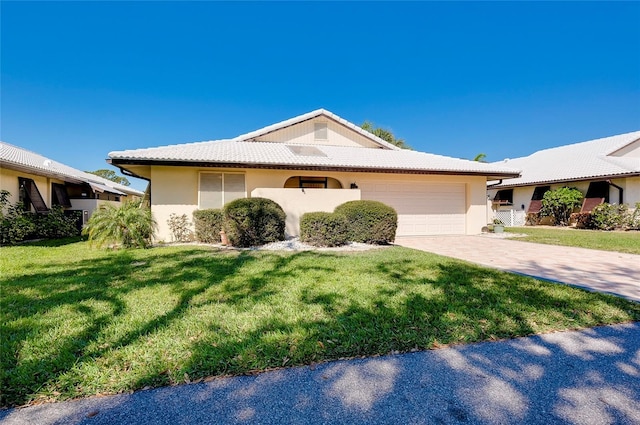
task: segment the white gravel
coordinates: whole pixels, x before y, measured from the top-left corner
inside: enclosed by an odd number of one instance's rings
[[[176,242],[159,244],[153,245],[157,247],[176,246],[186,245],[209,246],[223,249],[244,250],[269,251],[365,251],[373,249],[380,249],[394,245],[374,245],[361,243],[351,242],[343,246],[335,247],[316,247],[302,242],[297,238],[289,238],[283,241],[275,242],[260,246],[247,248],[242,248],[230,246],[226,246],[221,244],[210,244],[198,242]]]
[[[302,242],[297,238],[289,238],[288,240],[270,243],[262,246],[251,248],[250,249],[256,250],[279,251],[309,251],[313,250],[324,251],[364,251],[372,249],[378,249],[385,246],[373,245],[361,243],[351,242],[343,246],[335,247],[316,247]]]

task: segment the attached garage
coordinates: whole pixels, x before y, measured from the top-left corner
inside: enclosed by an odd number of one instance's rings
[[[412,181],[401,182],[397,181],[376,181],[374,182],[363,182],[360,186],[362,193],[362,199],[380,201],[395,208],[398,214],[398,236],[445,235],[466,234],[466,198],[465,184],[459,183],[419,183]]]

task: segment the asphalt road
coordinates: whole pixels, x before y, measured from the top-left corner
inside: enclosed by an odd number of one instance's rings
[[[504,341],[458,346],[423,352],[327,363],[315,366],[285,369],[252,376],[218,379],[209,382],[156,389],[108,397],[100,397],[0,411],[0,424],[92,424],[410,424],[640,424],[640,322],[578,331],[556,333]]]

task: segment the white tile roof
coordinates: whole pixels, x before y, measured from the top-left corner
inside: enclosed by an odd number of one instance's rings
[[[640,131],[639,131],[542,150],[525,157],[510,159],[495,163],[522,170],[521,177],[504,181],[499,187],[523,186],[532,184],[584,180],[625,175],[640,175],[640,158],[611,156],[611,154],[640,139]]]
[[[34,174],[52,177],[65,181],[76,183],[84,182],[94,185],[102,190],[117,194],[131,194],[143,197],[144,193],[135,189],[119,184],[109,180],[71,167],[20,147],[4,142],[0,142],[0,165],[4,167],[17,169]]]
[[[113,164],[184,163],[192,163],[214,165],[221,167],[228,166],[264,167],[275,168],[315,168],[396,172],[477,174],[487,176],[507,177],[518,175],[519,170],[514,167],[472,161],[408,150],[400,149],[372,135],[358,127],[327,111],[321,109],[232,139],[172,145],[143,149],[120,151],[108,153]],[[383,147],[379,148],[352,147],[313,145],[322,154],[306,155],[297,154],[285,143],[247,141],[266,133],[318,116],[325,115],[346,125],[359,133],[372,137]]]

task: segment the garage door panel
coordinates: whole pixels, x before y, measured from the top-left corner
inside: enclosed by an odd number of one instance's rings
[[[395,208],[398,214],[398,236],[413,235],[464,234],[466,223],[466,193],[464,184],[443,184],[404,182],[364,182],[360,185],[363,199],[377,200]]]

